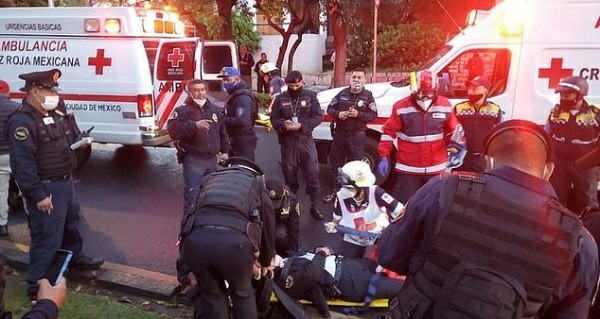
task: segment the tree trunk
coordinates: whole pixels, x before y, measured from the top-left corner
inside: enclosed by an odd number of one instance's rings
[[[233,6],[237,3],[237,0],[219,0],[217,2],[218,14],[222,22],[222,26],[220,32],[219,39],[226,40],[233,39],[232,24],[232,10]]]
[[[288,72],[292,70],[293,70],[293,63],[295,52],[302,42],[303,36],[306,31],[306,29],[304,28],[299,32],[298,37],[290,49],[290,50],[288,58],[288,64],[287,68]]]
[[[334,45],[335,51],[333,87],[337,87],[345,85],[345,79],[347,55],[347,50],[346,25],[341,13],[340,2],[337,0],[327,0],[329,14],[331,21],[332,31],[334,39]]]

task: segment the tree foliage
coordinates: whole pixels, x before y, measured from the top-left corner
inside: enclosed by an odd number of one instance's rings
[[[387,69],[397,71],[413,71],[428,59],[444,45],[445,37],[440,28],[422,24],[418,22],[406,23],[392,26],[386,25],[379,25],[380,31],[378,34],[378,64],[383,69]]]
[[[252,16],[249,12],[238,8],[239,9],[235,9],[232,18],[232,32],[235,39],[238,45],[245,45],[249,51],[256,51],[260,49],[260,44],[261,38],[259,33],[254,30],[254,22]]]

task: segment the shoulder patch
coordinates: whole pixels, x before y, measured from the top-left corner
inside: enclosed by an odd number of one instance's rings
[[[300,216],[301,212],[300,207],[300,203],[298,203],[300,202],[296,203],[295,209],[297,213],[298,216]]]
[[[294,280],[292,276],[290,275],[288,275],[285,280],[285,288],[288,289],[292,288],[294,284]]]
[[[215,113],[213,113],[212,116],[213,121],[216,123],[218,122],[218,115]]]
[[[14,132],[14,138],[20,141],[23,141],[27,139],[29,135],[29,132],[27,128],[25,127],[17,127]]]

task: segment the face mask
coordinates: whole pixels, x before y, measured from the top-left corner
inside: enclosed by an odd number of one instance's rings
[[[55,109],[58,105],[59,101],[59,96],[45,96],[44,101],[45,102],[41,103],[43,108],[46,110],[50,111]]]
[[[228,93],[232,93],[231,92],[235,86],[235,83],[223,83],[223,87]]]
[[[559,104],[562,109],[570,109],[576,105],[578,101],[577,99],[560,99],[560,100]]]
[[[468,98],[470,104],[474,104],[482,99],[485,96],[482,94],[476,94],[472,95],[469,95]]]
[[[194,102],[200,106],[202,106],[206,103],[206,99],[194,99]]]
[[[362,90],[364,85],[363,84],[361,81],[353,81],[351,84],[351,88],[355,91],[360,91]]]
[[[432,105],[433,101],[434,100],[427,98],[423,98],[425,99],[417,99],[417,104],[425,111]]]
[[[287,90],[290,96],[291,97],[295,99],[296,98],[299,96],[301,89],[302,88],[296,89],[292,89],[288,87],[288,89]]]
[[[346,187],[342,187],[338,192],[339,196],[343,199],[353,198],[357,194],[357,190],[355,189],[351,189]]]

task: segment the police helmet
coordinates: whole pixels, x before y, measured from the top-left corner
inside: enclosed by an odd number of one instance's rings
[[[260,67],[260,71],[265,74],[269,74],[270,72],[277,71],[278,69],[276,65],[272,62],[266,62]]]
[[[235,157],[230,157],[225,163],[225,167],[237,166],[245,169],[250,171],[255,174],[260,176],[264,174],[263,170],[253,161],[249,159],[242,157],[237,157],[233,156]]]
[[[579,76],[570,76],[565,78],[560,81],[554,91],[558,93],[563,92],[573,91],[577,92],[583,96],[587,96],[589,88],[588,83],[585,79]]]
[[[282,181],[271,179],[266,181],[266,188],[268,191],[269,197],[271,200],[275,209],[281,208],[284,198],[289,195],[289,191]]]
[[[552,161],[553,147],[553,143],[549,134],[540,126],[530,121],[525,120],[513,119],[501,123],[497,125],[485,136],[483,141],[484,147],[484,154],[488,154],[489,149],[492,142],[496,137],[505,132],[513,130],[528,132],[539,138],[544,144],[546,151],[546,162]]]
[[[351,161],[347,163],[342,167],[338,169],[338,174],[337,179],[338,183],[342,186],[367,187],[371,186],[375,184],[376,178],[372,172],[369,165],[365,162],[357,160],[355,161]]]

